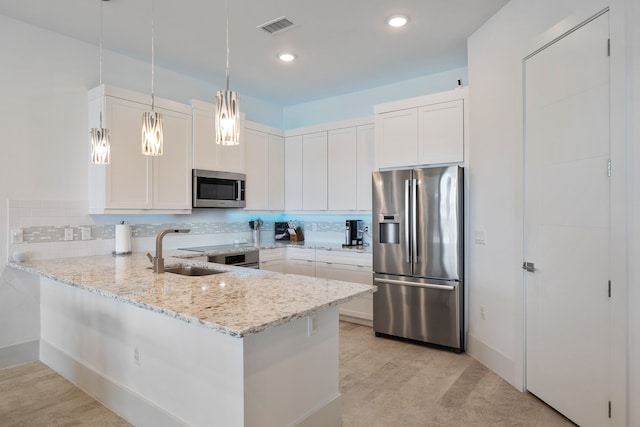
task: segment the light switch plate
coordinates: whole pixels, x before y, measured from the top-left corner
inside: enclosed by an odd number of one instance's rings
[[[485,245],[486,243],[486,232],[483,230],[476,230],[474,233],[474,241],[476,244],[480,244]]]
[[[80,227],[81,235],[81,240],[90,240],[91,238],[91,227]]]

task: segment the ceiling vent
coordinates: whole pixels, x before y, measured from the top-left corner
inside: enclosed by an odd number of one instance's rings
[[[295,24],[283,16],[270,21],[260,25],[256,27],[271,35],[284,30],[293,26]]]

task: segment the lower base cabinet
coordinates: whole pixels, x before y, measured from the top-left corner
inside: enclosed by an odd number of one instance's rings
[[[261,249],[259,252],[259,261],[260,269],[282,273],[286,272],[286,248],[276,248],[274,249]]]

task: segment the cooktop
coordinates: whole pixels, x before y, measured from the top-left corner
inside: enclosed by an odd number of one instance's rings
[[[177,248],[180,250],[200,252],[223,251],[234,249],[242,250],[244,252],[245,249],[256,249],[252,245],[246,244],[236,244],[216,245],[204,246],[184,248]]]

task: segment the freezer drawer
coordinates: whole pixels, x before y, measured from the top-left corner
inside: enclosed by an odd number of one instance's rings
[[[375,274],[374,283],[378,288],[377,292],[373,294],[373,328],[375,332],[449,347],[459,351],[463,350],[462,331],[462,307],[461,300],[462,282],[421,279],[398,276]]]

